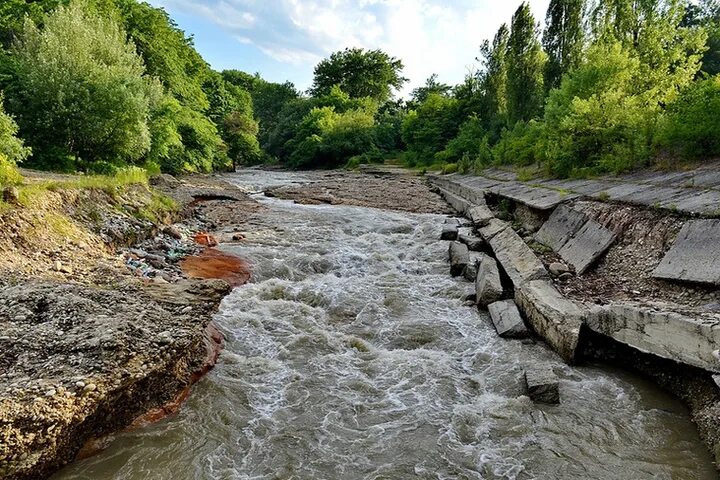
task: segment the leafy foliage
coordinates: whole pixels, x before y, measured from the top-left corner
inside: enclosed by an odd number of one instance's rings
[[[403,122],[402,133],[402,138],[407,146],[412,164],[431,164],[436,154],[443,150],[448,142],[456,135],[458,129],[457,118],[457,100],[432,92],[427,98],[425,102],[420,105],[417,110],[410,111]]]
[[[583,15],[585,7],[585,0],[551,0],[548,9],[546,19],[546,27],[543,37],[543,47],[548,56],[548,61],[545,68],[545,86],[548,90],[559,86],[562,76],[569,70],[579,65],[582,55],[584,36]]]
[[[401,61],[380,50],[365,50],[358,48],[349,48],[342,51],[333,53],[329,58],[322,61],[315,67],[313,84],[310,91],[313,96],[320,97],[328,94],[333,86],[337,86],[352,98],[358,98],[369,97],[381,103],[391,98],[393,89],[399,89],[408,80],[401,76],[403,65]]]
[[[65,167],[64,162],[71,162],[69,166],[77,166],[79,161],[136,162],[151,149],[149,118],[155,102],[161,96],[161,87],[157,82],[144,75],[144,66],[133,45],[127,41],[125,34],[113,21],[87,12],[81,3],[75,3],[68,7],[60,7],[48,17],[42,31],[28,20],[18,41],[12,51],[15,68],[15,80],[8,94],[8,107],[16,116],[22,134],[34,151],[33,163],[59,168]]]

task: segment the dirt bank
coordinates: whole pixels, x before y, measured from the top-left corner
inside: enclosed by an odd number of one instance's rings
[[[212,233],[218,225],[209,212],[222,212],[224,222],[239,224],[250,213],[263,209],[258,203],[216,177],[191,177],[181,181],[162,175],[153,190],[141,184],[114,188],[70,188],[72,178],[31,172],[20,203],[3,205],[0,218],[0,361],[0,477],[11,479],[42,479],[78,456],[85,456],[102,447],[108,433],[154,421],[176,410],[189,391],[189,387],[215,364],[223,338],[210,323],[219,303],[231,288],[247,281],[251,268],[242,260],[197,244],[198,233]],[[181,268],[183,261],[193,265],[193,269]],[[194,277],[229,280],[198,280]]]

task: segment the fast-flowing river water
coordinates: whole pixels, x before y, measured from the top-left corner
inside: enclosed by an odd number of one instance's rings
[[[178,414],[145,429],[120,435],[104,453],[66,468],[56,479],[169,479],[673,479],[717,479],[710,457],[682,405],[649,383],[631,375],[600,366],[567,367],[544,344],[499,339],[485,314],[463,304],[462,298],[472,285],[449,276],[446,243],[438,240],[444,217],[346,206],[306,206],[258,196],[270,208],[251,222],[244,244],[226,248],[249,259],[255,268],[251,283],[234,291],[224,302],[216,320],[227,337],[227,345],[216,368],[193,389],[193,394]],[[561,378],[562,404],[555,406],[535,405],[523,394],[522,365],[549,362]],[[255,172],[231,177],[237,184],[252,187],[298,179],[292,175]]]

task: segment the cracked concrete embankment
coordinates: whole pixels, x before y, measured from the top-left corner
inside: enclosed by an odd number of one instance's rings
[[[662,173],[584,181],[537,180],[523,183],[512,173],[492,170],[479,177],[453,175],[430,178],[453,208],[470,218],[478,235],[485,241],[487,251],[495,257],[510,284],[516,302],[528,323],[568,363],[590,358],[613,361],[646,374],[685,401],[702,437],[720,464],[720,391],[714,375],[720,371],[720,284],[682,282],[689,274],[677,261],[688,251],[712,253],[718,244],[695,237],[682,226],[697,221],[688,215],[715,215],[712,205],[692,200],[720,194],[720,175],[709,168],[675,175]],[[673,265],[665,271],[678,271],[677,281],[666,272],[663,279],[655,273],[662,261]],[[703,278],[715,279],[714,262],[703,262]],[[624,198],[619,192],[644,191],[644,195]],[[613,195],[598,194],[611,183]],[[573,185],[578,191],[559,190]],[[670,195],[669,199],[657,199],[658,195]],[[630,205],[615,200],[632,200]]]

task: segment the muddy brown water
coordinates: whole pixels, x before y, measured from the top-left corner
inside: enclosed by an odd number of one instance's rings
[[[543,343],[529,344],[498,339],[486,315],[462,304],[461,298],[471,285],[448,276],[447,243],[438,241],[443,217],[345,206],[306,206],[259,197],[270,209],[254,221],[242,246],[224,248],[249,260],[253,267],[252,280],[226,298],[216,319],[228,341],[217,367],[193,389],[192,395],[177,415],[141,430],[119,435],[104,453],[72,465],[55,476],[54,480],[107,479],[139,480],[158,479],[717,479],[713,463],[681,403],[648,382],[629,374],[598,365],[567,367]],[[534,405],[522,392],[522,365],[549,362],[561,378],[562,403],[557,406]],[[232,176],[234,182],[251,190],[267,185],[304,180],[301,175],[254,172]]]

